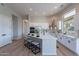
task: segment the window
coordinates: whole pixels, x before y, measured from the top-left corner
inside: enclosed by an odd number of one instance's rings
[[[75,9],[73,9],[73,10],[65,14],[64,13],[64,18],[66,18],[72,16],[76,14]]]
[[[63,21],[64,25],[63,28],[64,26],[63,32],[64,30],[64,33],[68,34],[74,32],[74,26],[73,21],[74,23],[74,17],[76,13],[74,8],[73,10],[72,10],[69,12],[65,14],[64,15],[64,23]]]

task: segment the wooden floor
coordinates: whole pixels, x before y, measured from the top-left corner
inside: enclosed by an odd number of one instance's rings
[[[19,40],[13,41],[13,43],[12,43],[0,48],[0,56],[35,56],[31,51],[32,50],[30,50],[25,47],[24,48],[23,41],[22,39]],[[60,56],[75,56],[76,54],[66,48],[62,45],[58,43],[57,44],[59,48],[57,48],[57,55]],[[38,53],[36,56],[41,56],[41,53]]]

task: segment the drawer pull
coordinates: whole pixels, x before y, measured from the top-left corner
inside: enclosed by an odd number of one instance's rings
[[[2,36],[6,36],[6,34],[2,34]]]
[[[70,43],[70,40],[68,40],[68,43]]]
[[[60,39],[62,40],[61,36]]]

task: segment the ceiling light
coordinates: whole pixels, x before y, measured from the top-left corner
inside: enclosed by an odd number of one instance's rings
[[[53,7],[56,9],[59,7],[57,6]]]
[[[61,8],[65,5],[62,4],[58,6],[53,7],[56,8],[54,9]]]
[[[32,8],[28,9],[31,11],[32,11]]]

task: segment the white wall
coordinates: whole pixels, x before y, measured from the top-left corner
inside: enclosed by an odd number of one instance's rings
[[[47,17],[41,16],[35,16],[33,17],[34,16],[30,17],[29,27],[30,26],[35,26],[33,27],[39,26],[45,29],[48,29],[48,25],[49,26]]]
[[[43,29],[48,29],[49,25],[48,27],[48,23],[30,23],[30,27],[31,26],[37,27],[38,26],[42,28]]]
[[[41,16],[30,16],[30,22],[35,23],[48,23],[48,21],[47,17]]]
[[[11,22],[10,23],[12,24],[12,14],[13,14],[18,17],[18,38],[21,38],[22,34],[22,21],[21,17],[12,10],[6,6],[4,6],[0,5],[0,15],[10,16],[11,18]],[[12,31],[13,33],[12,25],[11,26],[11,34],[12,32],[11,36],[13,34]],[[0,26],[0,28],[1,28],[1,27]]]

